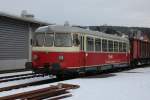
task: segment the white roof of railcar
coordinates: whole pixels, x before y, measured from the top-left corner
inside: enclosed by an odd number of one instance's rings
[[[81,33],[89,35],[97,36],[109,39],[118,40],[124,41],[128,41],[128,39],[126,38],[114,35],[108,34],[101,32],[89,30],[77,27],[66,26],[58,25],[50,25],[46,26],[40,27],[34,32],[39,32],[37,33],[42,32],[49,32],[64,33]]]

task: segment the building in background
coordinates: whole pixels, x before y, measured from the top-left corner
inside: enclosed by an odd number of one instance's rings
[[[49,24],[48,23],[40,21],[34,19],[34,15],[33,14],[29,14],[25,11],[23,11],[21,15],[22,16],[17,16],[8,14],[6,13],[0,12],[0,70],[10,70],[19,69],[23,69],[26,67],[24,66],[26,61],[30,61],[31,59],[31,44],[32,32],[37,28],[40,26],[44,26]]]

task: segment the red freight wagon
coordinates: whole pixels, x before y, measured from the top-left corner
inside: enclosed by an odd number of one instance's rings
[[[149,62],[150,58],[150,42],[142,40],[136,39],[132,38],[134,39],[130,39],[131,48],[130,55],[131,59],[131,63],[135,65],[141,64],[145,64]]]

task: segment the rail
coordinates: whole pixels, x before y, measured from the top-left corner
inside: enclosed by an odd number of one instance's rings
[[[76,89],[80,87],[79,85],[75,85],[69,84],[60,83],[56,85],[51,85],[48,87],[44,88],[31,91],[20,93],[8,96],[2,97],[0,97],[0,100],[12,100],[16,99],[25,100],[40,100],[48,98],[48,100],[56,100],[72,96],[68,90],[72,89]]]

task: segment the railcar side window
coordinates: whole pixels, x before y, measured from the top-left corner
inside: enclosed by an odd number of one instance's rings
[[[87,51],[94,51],[94,39],[91,37],[87,37],[87,41],[86,39],[87,43],[86,41],[87,45]]]
[[[54,38],[54,34],[52,33],[47,33],[45,39],[45,46],[52,46],[53,44]]]
[[[80,41],[78,35],[79,34],[73,34],[73,42],[74,46],[79,46],[80,45]]]
[[[56,33],[55,36],[55,40],[54,45],[58,47],[68,47],[72,46],[72,39],[71,34],[67,33]]]
[[[116,41],[114,41],[114,52],[118,52],[118,42]]]
[[[40,33],[36,33],[34,37],[34,46],[43,46],[44,44],[44,42],[45,34]]]
[[[123,52],[126,52],[127,51],[127,47],[126,43],[123,43]]]
[[[101,51],[101,39],[97,39],[96,37],[95,42],[95,51]]]
[[[122,52],[123,50],[122,46],[122,42],[119,42],[119,52]]]
[[[80,50],[84,50],[84,36],[80,36]]]
[[[102,42],[102,51],[106,51],[105,52],[107,51],[107,46],[108,48],[107,44],[108,46],[107,41],[108,40],[103,39]]]
[[[109,52],[113,52],[113,41],[109,40],[108,43]]]

